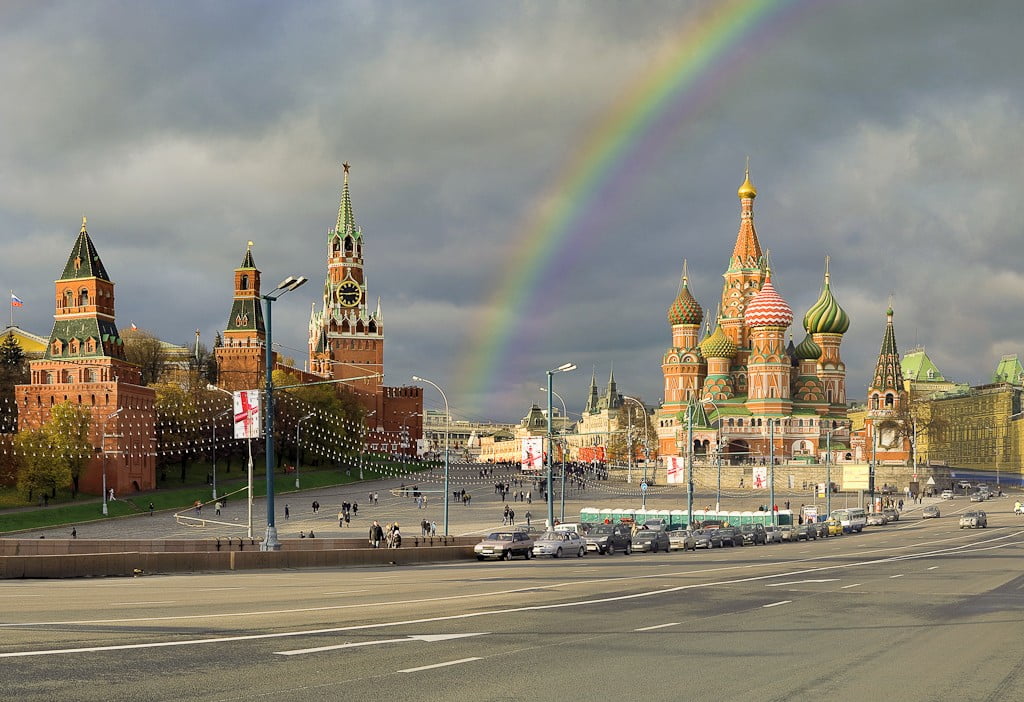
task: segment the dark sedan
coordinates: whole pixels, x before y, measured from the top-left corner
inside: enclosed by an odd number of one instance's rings
[[[632,550],[642,552],[652,552],[656,553],[660,551],[666,552],[670,551],[671,546],[669,537],[666,531],[662,530],[657,530],[641,529],[634,534],[632,540]]]
[[[723,546],[744,546],[744,538],[737,527],[720,527],[717,531]]]
[[[754,545],[759,544],[765,544],[765,533],[764,526],[760,524],[743,524],[738,528],[743,539],[744,544],[750,544]]]
[[[601,554],[611,555],[617,551],[630,555],[632,548],[632,539],[629,526],[622,524],[597,524],[585,536],[586,546],[589,551],[595,551]]]
[[[818,530],[814,523],[804,523],[806,524],[796,526],[796,534],[797,540],[816,540],[818,537]]]
[[[694,532],[695,544],[695,548],[705,548],[709,549],[722,546],[722,542],[717,530],[713,529],[699,529]]]

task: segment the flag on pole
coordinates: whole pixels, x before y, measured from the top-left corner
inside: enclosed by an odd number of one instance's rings
[[[23,307],[23,301],[11,291],[11,307]]]
[[[133,320],[131,323],[131,330],[135,331],[139,329],[138,328],[136,324],[135,324]]]

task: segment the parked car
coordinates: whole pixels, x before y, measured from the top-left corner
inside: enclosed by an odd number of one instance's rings
[[[585,536],[586,547],[588,551],[595,551],[600,554],[613,555],[617,550],[629,555],[632,551],[632,539],[630,527],[623,524],[597,524]]]
[[[808,525],[815,529],[818,538],[826,538],[829,536],[828,527],[824,521],[812,521],[805,524],[806,527]]]
[[[633,536],[632,548],[634,551],[649,552],[669,551],[671,547],[667,531],[661,530],[653,530],[644,528],[636,532]]]
[[[692,531],[681,525],[672,525],[667,531],[670,543],[671,550],[696,550],[696,540]]]
[[[782,543],[782,533],[778,526],[774,525],[764,525],[765,533],[765,544],[776,543]]]
[[[574,555],[581,558],[586,552],[587,548],[585,542],[577,532],[564,530],[554,530],[543,533],[535,540],[532,551],[534,556],[550,556],[554,558]]]
[[[961,515],[959,522],[959,528],[987,528],[987,514],[981,510],[972,510]]]
[[[736,527],[723,526],[717,529],[718,534],[723,546],[727,545],[731,547],[734,546],[743,546],[744,542],[742,535]]]
[[[969,498],[971,502],[981,502],[985,501],[986,497],[986,493],[984,493],[980,492],[975,492],[971,494]]]
[[[922,519],[935,518],[940,517],[940,510],[938,506],[934,505],[925,506],[922,512]]]
[[[534,543],[529,533],[520,530],[498,531],[490,534],[473,547],[478,561],[491,558],[495,559],[510,560],[515,556],[521,556],[528,560],[532,557]]]
[[[900,513],[897,509],[893,508],[886,508],[881,511],[886,517],[889,522],[899,521],[900,517]]]
[[[816,540],[818,537],[818,529],[814,523],[805,523],[796,527],[797,540]]]
[[[699,529],[693,532],[695,540],[695,548],[705,548],[709,549],[723,546],[720,537],[715,529]]]
[[[793,542],[797,541],[796,528],[794,525],[790,524],[778,525],[778,529],[781,535],[781,540],[784,542]]]
[[[948,490],[943,490],[940,496],[944,500],[948,499],[950,500],[954,499],[954,491],[946,489]]]
[[[760,524],[744,524],[738,527],[745,545],[750,544],[754,545],[766,543],[764,526]]]
[[[838,520],[832,519],[831,518],[824,522],[827,528],[829,536],[839,536],[844,533],[842,523]]]
[[[883,512],[872,512],[867,514],[867,526],[883,526],[889,523],[889,520]]]

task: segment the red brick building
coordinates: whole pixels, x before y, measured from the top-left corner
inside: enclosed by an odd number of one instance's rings
[[[37,429],[50,419],[52,407],[68,401],[91,411],[90,441],[95,453],[80,481],[81,491],[99,494],[106,474],[106,485],[118,494],[155,488],[155,391],[141,385],[141,369],[125,359],[124,344],[115,322],[114,286],[91,240],[83,217],[81,230],[60,277],[55,283],[55,320],[44,358],[30,362],[31,384],[16,386],[15,395],[19,408],[19,430]]]

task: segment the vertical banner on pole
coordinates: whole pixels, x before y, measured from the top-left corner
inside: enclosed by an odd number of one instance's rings
[[[521,469],[525,472],[539,472],[543,470],[544,464],[544,449],[543,447],[544,437],[527,437],[522,439],[521,456]]]
[[[234,439],[248,439],[259,438],[261,434],[260,407],[260,392],[256,390],[245,390],[233,392],[234,414]]]

